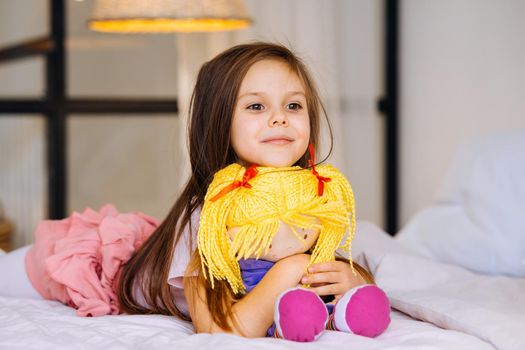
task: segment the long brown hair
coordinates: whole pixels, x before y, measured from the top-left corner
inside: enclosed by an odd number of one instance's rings
[[[190,103],[190,120],[188,126],[189,150],[191,165],[191,176],[167,217],[158,228],[134,255],[123,268],[119,280],[117,293],[122,311],[133,314],[148,314],[152,313],[177,316],[183,319],[188,319],[174,304],[167,281],[175,246],[179,243],[183,230],[187,225],[190,229],[190,248],[193,235],[191,231],[191,214],[199,207],[203,205],[205,195],[214,173],[237,160],[230,143],[230,128],[241,83],[249,68],[258,61],[270,59],[280,60],[288,64],[292,72],[298,75],[305,88],[310,124],[310,142],[316,147],[318,143],[321,113],[326,117],[326,113],[313,80],[303,62],[287,48],[278,44],[258,42],[235,46],[223,52],[204,64],[200,69]],[[206,301],[214,322],[223,329],[230,330],[232,295],[227,283],[217,281],[213,290],[206,279],[199,274],[199,282],[206,286]],[[308,153],[307,151],[295,165],[308,166]],[[135,292],[137,288],[142,291],[144,299],[141,303]],[[191,266],[198,266],[198,254],[194,254]],[[326,119],[330,134],[333,143],[332,131],[328,119]],[[331,146],[325,160],[333,150]]]

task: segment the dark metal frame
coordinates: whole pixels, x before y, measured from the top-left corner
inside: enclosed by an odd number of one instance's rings
[[[399,207],[400,203],[399,196],[399,128],[398,107],[399,93],[399,53],[399,0],[384,0],[384,83],[385,95],[379,102],[378,108],[385,115],[384,156],[384,176],[385,196],[384,203],[385,229],[390,235],[394,235],[399,228]]]
[[[65,45],[66,29],[65,0],[50,0],[50,33],[48,37],[40,38],[15,45],[0,50],[0,64],[7,62],[40,55],[44,55],[46,62],[46,86],[44,99],[0,99],[0,116],[8,114],[34,114],[43,115],[46,120],[46,131],[48,186],[48,218],[53,219],[60,219],[66,216],[67,204],[67,136],[66,125],[67,117],[72,114],[80,115],[85,114],[103,116],[116,113],[130,115],[139,114],[178,113],[177,99],[72,99],[67,97],[67,79]]]
[[[68,99],[66,91],[65,22],[65,0],[51,0],[51,33],[49,37],[33,40],[0,50],[0,63],[43,54],[46,59],[46,97],[41,100],[20,99],[0,100],[0,114],[17,114],[24,113],[41,114],[46,117],[47,158],[48,170],[48,216],[52,219],[63,218],[66,214],[67,180],[66,170],[67,152],[66,120],[69,114],[98,114],[102,116],[111,113],[133,114],[138,113],[178,113],[177,100],[97,99]],[[398,185],[398,78],[399,0],[384,0],[384,58],[385,94],[378,104],[378,108],[386,117],[385,138],[385,189],[386,193],[384,205],[386,231],[393,235],[398,230],[399,183]]]

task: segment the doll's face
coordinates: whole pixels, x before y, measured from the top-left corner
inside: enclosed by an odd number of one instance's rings
[[[231,128],[231,143],[241,165],[247,166],[254,163],[263,166],[283,167],[295,164],[305,154],[310,138],[310,126],[304,87],[300,79],[289,67],[285,62],[267,59],[257,62],[251,66],[242,82],[236,102]]]
[[[319,234],[319,230],[309,229],[305,229],[298,227],[294,227],[296,232],[303,240],[298,239],[296,235],[288,225],[281,221],[278,231],[274,235],[268,250],[264,252],[259,256],[255,253],[248,258],[262,259],[268,261],[276,262],[282,259],[296,254],[305,253],[313,247],[317,241]],[[231,242],[233,242],[240,228],[241,227],[233,227],[228,229],[228,234]],[[319,224],[319,220],[316,219],[316,223]]]

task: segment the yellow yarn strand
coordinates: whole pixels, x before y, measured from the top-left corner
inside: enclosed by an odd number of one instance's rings
[[[350,255],[351,244],[355,231],[355,209],[353,192],[346,178],[335,168],[329,165],[316,166],[317,173],[324,177],[328,177],[332,180],[324,184],[324,194],[318,197],[318,180],[311,170],[298,167],[275,168],[271,167],[257,167],[258,174],[248,182],[251,188],[239,187],[211,201],[220,191],[234,182],[241,181],[246,169],[238,164],[233,164],[216,173],[209,187],[201,213],[198,235],[198,247],[204,276],[211,279],[211,285],[214,286],[214,280],[227,280],[234,294],[244,293],[244,289],[238,260],[254,256],[258,258],[268,252],[270,245],[282,222],[288,225],[299,241],[305,241],[296,231],[295,227],[320,231],[312,252],[310,264],[334,260],[336,251],[348,230],[348,234],[341,247]],[[227,234],[230,227],[240,227],[232,242]]]

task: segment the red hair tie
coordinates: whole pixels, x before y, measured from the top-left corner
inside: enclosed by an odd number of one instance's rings
[[[211,200],[213,202],[235,189],[239,187],[251,188],[252,187],[248,182],[257,175],[258,171],[256,168],[258,165],[253,163],[245,172],[241,181],[238,180],[233,182],[229,185],[222,189],[218,194],[214,196]]]
[[[326,182],[330,182],[332,178],[321,176],[315,169],[315,164],[314,166],[315,160],[315,156],[313,146],[310,142],[309,147],[310,158],[308,161],[309,164],[312,169],[312,172],[314,176],[318,179],[318,196],[322,196],[324,191],[324,183]]]

